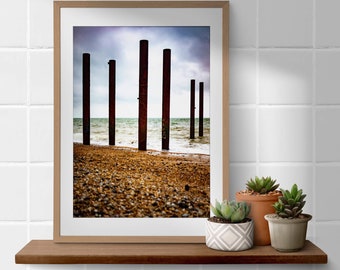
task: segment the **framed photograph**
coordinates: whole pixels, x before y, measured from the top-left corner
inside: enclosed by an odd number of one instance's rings
[[[205,242],[205,222],[210,216],[210,205],[217,200],[227,199],[229,171],[228,148],[228,1],[54,1],[54,12],[55,131],[54,192],[54,242],[194,243]]]

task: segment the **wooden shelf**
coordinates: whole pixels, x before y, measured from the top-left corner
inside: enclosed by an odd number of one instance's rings
[[[327,263],[327,254],[308,240],[303,250],[291,253],[279,253],[270,246],[256,246],[249,250],[240,252],[226,252],[209,249],[205,244],[87,244],[55,243],[51,240],[33,240],[15,255],[15,260],[17,264],[323,264]]]

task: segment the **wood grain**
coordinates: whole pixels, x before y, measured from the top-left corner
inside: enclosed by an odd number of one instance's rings
[[[218,251],[207,248],[205,244],[168,244],[164,243],[148,244],[144,243],[138,244],[89,244],[55,243],[51,240],[33,240],[15,255],[15,260],[17,264],[323,264],[327,263],[327,255],[319,248],[307,240],[304,249],[298,252],[288,253],[281,253],[275,250],[270,246],[256,246],[249,250],[240,252],[228,252]]]

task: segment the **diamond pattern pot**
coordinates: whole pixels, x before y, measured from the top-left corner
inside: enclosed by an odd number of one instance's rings
[[[206,245],[210,248],[218,250],[229,251],[240,251],[250,249],[253,245],[254,230],[254,226],[253,219],[243,223],[218,223],[207,220],[206,225]]]

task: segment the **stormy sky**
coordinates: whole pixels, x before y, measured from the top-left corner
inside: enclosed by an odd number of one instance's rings
[[[145,39],[149,41],[149,58],[148,117],[161,117],[162,85],[162,69],[163,49],[167,48],[171,49],[171,106],[170,113],[172,118],[182,117],[188,118],[190,114],[189,102],[190,98],[190,79],[196,79],[196,117],[198,117],[198,82],[204,82],[205,88],[205,106],[204,113],[205,117],[209,117],[210,57],[210,28],[197,26],[191,27],[74,27],[73,33],[74,93],[74,117],[82,117],[82,53],[91,53],[91,117],[108,117],[108,63],[110,59],[116,60],[116,117],[138,117],[139,44],[140,40]]]

